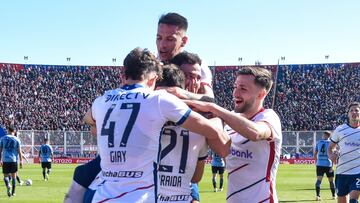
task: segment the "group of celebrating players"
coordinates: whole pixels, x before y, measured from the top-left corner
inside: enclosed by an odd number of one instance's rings
[[[124,61],[120,88],[108,91],[94,101],[91,108],[84,117],[84,121],[91,126],[91,131],[98,137],[99,157],[92,161],[75,169],[73,180],[64,202],[200,202],[196,184],[201,180],[208,151],[208,147],[221,158],[225,157],[228,173],[227,202],[277,202],[275,183],[276,172],[278,167],[282,140],[280,119],[274,111],[263,107],[263,102],[273,83],[271,72],[259,67],[245,67],[240,70],[234,83],[234,111],[229,111],[213,103],[214,94],[211,88],[211,73],[208,67],[204,66],[198,55],[186,52],[182,50],[188,40],[186,33],[188,24],[186,18],[176,13],[167,13],[159,18],[156,43],[158,50],[158,58],[146,49],[136,48],[127,55]],[[222,189],[223,179],[220,184]],[[216,188],[215,178],[213,182]]]
[[[228,174],[226,202],[230,203],[249,202],[278,202],[275,184],[281,150],[282,138],[281,122],[277,114],[271,109],[264,109],[263,103],[273,84],[272,72],[260,67],[243,67],[239,70],[235,81],[227,81],[234,83],[233,97],[234,110],[230,111],[215,104],[213,92],[211,88],[212,78],[209,68],[203,64],[198,55],[183,50],[188,40],[186,33],[188,25],[187,19],[176,13],[168,13],[161,16],[158,22],[156,43],[158,51],[158,57],[146,49],[136,48],[129,53],[124,60],[120,87],[106,92],[95,100],[84,118],[85,123],[90,124],[91,132],[97,137],[99,153],[97,158],[84,165],[79,166],[75,169],[72,183],[66,196],[64,202],[68,203],[75,202],[140,202],[145,203],[164,202],[199,202],[200,198],[197,186],[202,177],[209,147],[216,155],[214,159],[220,159],[220,165],[213,167],[213,179],[214,191],[223,191],[223,176],[220,177],[220,188],[216,187],[216,174],[224,165],[222,158],[225,159]],[[320,147],[317,151],[330,156],[333,160],[339,157],[339,153],[334,153],[335,143],[340,146],[341,154],[338,162],[339,180],[336,184],[340,202],[350,192],[350,203],[357,202],[360,188],[360,178],[359,149],[358,138],[360,134],[359,103],[353,103],[349,108],[349,125],[339,126],[331,137],[332,143],[326,150]],[[319,197],[321,179],[318,178],[316,185]],[[0,150],[7,146],[0,142]],[[44,168],[43,175],[46,180],[47,176]],[[319,176],[324,173],[319,169]],[[351,151],[345,151],[352,146]]]

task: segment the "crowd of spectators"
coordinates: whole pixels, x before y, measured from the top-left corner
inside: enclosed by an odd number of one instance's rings
[[[360,101],[360,64],[344,63],[346,64],[327,64],[305,65],[293,65],[281,66],[279,71],[277,83],[274,108],[279,114],[282,119],[283,130],[293,131],[326,130],[333,130],[338,125],[346,121],[346,109],[348,104],[353,101]]]
[[[360,63],[342,63],[340,64],[317,64],[295,65],[282,65],[278,67],[271,66],[265,67],[272,70],[274,74],[274,79],[277,78],[274,86],[265,101],[265,107],[272,108],[278,113],[281,118],[283,130],[288,131],[332,130],[338,125],[346,121],[346,108],[349,103],[353,101],[360,101]],[[215,67],[214,87],[216,102],[230,110],[234,108],[231,95],[233,82],[236,76],[236,71],[239,67]]]
[[[1,94],[0,105],[0,122],[5,126],[12,124],[19,129],[26,130],[62,130],[67,131],[88,129],[82,122],[82,118],[91,105],[91,102],[98,96],[104,93],[105,90],[112,89],[119,86],[120,82],[120,67],[72,66],[27,65],[19,69],[18,64],[0,64],[0,90]]]
[[[4,125],[15,124],[19,130],[47,130],[74,131],[89,129],[82,122],[82,117],[91,105],[92,101],[106,90],[119,87],[121,67],[115,66],[104,67],[88,66],[63,66],[8,64],[0,64],[0,90],[1,94],[0,105],[0,123]],[[360,64],[345,63],[340,64],[285,65],[275,66],[263,66],[272,71],[277,82],[264,103],[266,107],[271,107],[281,116],[283,130],[289,131],[310,130],[333,130],[335,126],[346,120],[345,112],[346,106],[350,101],[359,101],[360,73]],[[233,84],[238,66],[217,66],[212,68],[214,75],[214,89],[216,102],[230,110],[233,108],[232,95]],[[69,143],[74,143],[78,140],[68,140]]]

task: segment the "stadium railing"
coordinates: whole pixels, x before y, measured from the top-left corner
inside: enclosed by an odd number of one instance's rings
[[[43,142],[43,138],[48,138],[53,149],[56,157],[94,157],[97,153],[97,142],[96,137],[90,135],[90,131],[49,131],[27,130],[18,130],[18,136],[21,141],[22,149],[29,158],[37,157],[39,148]],[[289,158],[312,158],[317,141],[320,140],[324,131],[284,131],[283,134],[282,157]]]

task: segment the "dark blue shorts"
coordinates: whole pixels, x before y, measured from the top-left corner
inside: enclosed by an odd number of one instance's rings
[[[340,174],[338,175],[337,173],[336,177],[335,182],[337,193],[338,196],[345,196],[354,190],[360,191],[360,174],[348,175]]]
[[[91,203],[94,195],[96,191],[95,190],[87,189],[84,195],[83,203]]]
[[[41,165],[44,170],[44,168],[51,169],[52,165],[51,166],[51,162],[41,162]]]
[[[333,177],[334,177],[334,169],[333,171],[332,167],[318,166],[316,166],[316,172],[317,176],[324,176],[324,174],[326,174],[328,178]]]
[[[73,180],[85,188],[89,188],[88,187],[93,181],[101,170],[100,163],[100,156],[97,156],[96,158],[87,163],[83,165],[77,166],[75,169],[73,177]]]
[[[212,173],[215,174],[220,173],[218,174],[223,174],[225,169],[225,167],[217,166],[212,166]]]
[[[16,173],[18,170],[18,163],[16,162],[3,162],[2,169],[3,169],[3,173],[6,174]]]

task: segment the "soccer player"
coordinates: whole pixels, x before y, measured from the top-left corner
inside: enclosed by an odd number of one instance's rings
[[[101,171],[100,178],[105,181],[98,187],[93,197],[94,202],[102,201],[115,202],[156,202],[157,196],[157,168],[159,159],[160,139],[160,133],[163,126],[167,121],[171,121],[192,131],[200,134],[210,139],[217,139],[223,136],[223,129],[216,128],[207,120],[197,113],[192,111],[179,99],[165,91],[154,91],[156,81],[161,73],[162,68],[159,61],[149,51],[136,48],[129,53],[124,61],[124,70],[125,78],[124,85],[120,88],[108,91],[104,95],[97,98],[92,105],[92,116],[85,119],[86,123],[97,125],[97,136],[99,148]]]
[[[316,200],[319,201],[321,200],[320,193],[320,186],[325,172],[330,184],[330,187],[333,199],[335,199],[335,186],[333,180],[334,174],[333,167],[332,169],[333,164],[331,160],[328,157],[327,151],[330,144],[330,142],[329,138],[331,134],[331,132],[326,130],[323,134],[322,140],[318,141],[316,145],[314,157],[315,157],[316,167],[317,180],[315,184],[316,192]]]
[[[219,117],[228,125],[227,129],[231,137],[232,141],[230,154],[226,158],[226,168],[228,172],[227,203],[250,202],[278,202],[275,185],[277,171],[280,158],[282,139],[281,123],[277,114],[271,109],[265,109],[263,106],[264,99],[270,90],[273,82],[271,72],[261,67],[243,67],[238,72],[234,87],[233,95],[235,106],[233,113],[215,104],[191,100],[186,101],[187,104],[205,112],[210,112]]]
[[[39,160],[41,163],[43,177],[44,181],[48,181],[52,166],[52,162],[54,159],[53,154],[53,150],[50,144],[49,145],[49,140],[46,138],[44,138],[43,145],[40,146],[39,155]]]
[[[7,189],[7,193],[8,197],[15,196],[16,182],[16,176],[18,169],[18,165],[17,161],[19,157],[20,163],[20,168],[22,168],[22,154],[20,148],[20,140],[15,136],[15,132],[16,132],[15,128],[11,126],[9,126],[7,130],[9,134],[5,136],[3,136],[0,140],[0,162],[2,165],[3,172],[5,185]],[[12,185],[12,191],[10,184],[9,175],[11,175],[12,181],[11,179]]]
[[[348,122],[337,127],[330,137],[331,142],[328,151],[329,158],[334,162],[337,161],[336,172],[336,177],[335,182],[337,193],[339,203],[344,203],[348,201],[346,197],[349,193],[350,199],[349,203],[357,203],[359,198],[360,190],[360,149],[359,151],[360,143],[360,102],[353,102],[349,104],[347,110]],[[335,150],[336,146],[338,146],[339,150]]]
[[[187,19],[183,16],[177,13],[168,13],[161,16],[158,22],[156,42],[157,47],[158,55],[161,61],[165,63],[170,63],[173,58],[177,55],[182,52],[184,48],[188,41],[187,31],[188,25]],[[173,87],[165,89],[171,93],[183,99],[191,99],[200,100],[201,97],[205,95],[214,98],[213,91],[211,87],[212,81],[212,75],[210,69],[205,65],[201,65],[201,84],[204,88],[204,92],[200,94],[197,94],[190,92],[178,87]]]
[[[211,164],[212,168],[212,182],[214,190],[214,192],[221,191],[223,191],[223,183],[224,181],[223,176],[225,169],[225,162],[223,158],[214,152],[211,152],[212,158]],[[217,174],[219,174],[220,180],[219,186],[219,190],[218,191],[216,179]]]
[[[186,18],[176,13],[169,13],[159,17],[156,42],[158,53],[158,58],[167,65],[174,56],[182,52],[183,47],[186,45],[188,38],[186,34],[188,23]],[[100,157],[84,165],[76,167],[73,178],[73,182],[65,199],[68,203],[82,201],[75,195],[85,191],[96,176],[97,171],[101,169],[97,166],[97,162],[100,162]],[[167,89],[168,92],[173,93],[181,98],[195,99],[199,99],[205,96],[215,97],[211,88],[212,76],[210,69],[206,66],[201,66],[201,85],[205,91],[201,91],[203,95],[199,94],[194,94],[190,92],[186,91],[179,87],[171,87]],[[81,176],[78,174],[87,174],[87,176]],[[91,178],[82,178],[88,176]],[[88,115],[92,115],[89,111]]]
[[[20,179],[18,172],[17,171],[16,178],[16,179],[20,186],[22,186],[24,182]],[[21,150],[21,146],[20,145],[20,149],[22,153],[21,154],[22,158],[26,160],[27,162],[28,164],[29,162],[25,155],[23,150]],[[14,134],[14,136],[18,137],[17,129]],[[11,175],[9,175],[9,179],[11,180]]]
[[[196,183],[200,181],[202,177],[204,169],[205,161],[207,157],[208,148],[206,140],[203,136],[197,134],[175,125],[171,122],[164,126],[161,141],[162,148],[161,153],[161,157],[159,169],[159,180],[160,184],[159,189],[159,202],[167,202],[171,201],[182,202],[199,201],[199,196]],[[193,87],[190,92],[197,93],[201,85],[195,85],[200,83],[201,72],[199,64],[201,64],[200,58],[195,54],[183,52],[174,57],[176,63],[184,72],[186,77],[185,81],[186,87]],[[163,80],[157,85],[170,86],[177,86],[184,89],[184,85],[169,83],[169,81],[181,81],[176,77],[181,78],[182,71],[176,68],[165,69],[164,66]],[[225,156],[230,146],[230,141],[227,146],[222,146],[222,155]],[[222,128],[221,120],[215,118],[211,121],[220,128]],[[188,187],[191,182],[192,188]]]

